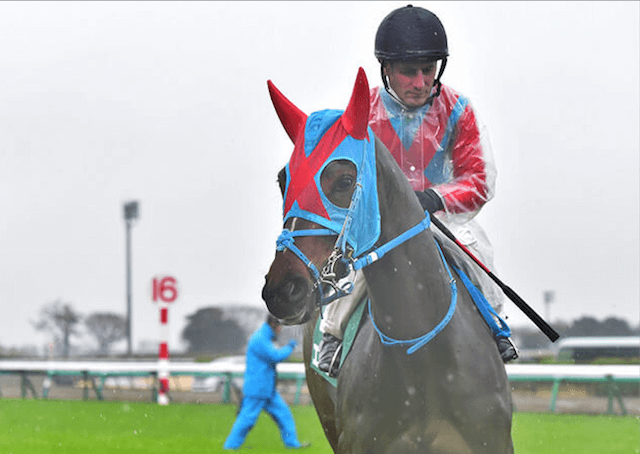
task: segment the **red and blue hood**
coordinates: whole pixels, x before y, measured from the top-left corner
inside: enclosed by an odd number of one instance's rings
[[[322,110],[307,116],[294,105],[269,81],[268,85],[272,100],[281,121],[295,146],[293,153],[286,167],[286,182],[283,206],[283,223],[294,216],[313,222],[340,235],[350,209],[335,206],[322,191],[320,179],[323,170],[331,162],[337,160],[349,160],[356,166],[358,182],[361,186],[361,192],[351,207],[352,223],[345,241],[353,248],[356,257],[373,247],[380,235],[380,216],[377,186],[375,145],[374,135],[368,126],[369,110],[369,87],[364,71],[360,68],[351,99],[346,110]]]

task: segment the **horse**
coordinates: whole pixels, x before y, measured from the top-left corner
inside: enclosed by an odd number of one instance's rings
[[[269,93],[279,118],[295,146],[291,159],[277,177],[284,197],[284,228],[277,242],[276,252],[261,293],[269,312],[286,324],[305,324],[303,346],[307,385],[327,439],[335,454],[414,453],[449,454],[513,454],[511,433],[512,403],[507,376],[492,335],[465,287],[459,284],[458,270],[448,265],[429,225],[429,214],[423,211],[412,187],[391,154],[369,129],[369,84],[361,67],[348,106],[344,111],[324,110],[305,115],[268,80]],[[362,269],[368,286],[368,310],[333,387],[311,365],[313,331],[323,304],[350,292],[348,279],[354,269]],[[336,272],[335,263],[343,264],[340,272]]]

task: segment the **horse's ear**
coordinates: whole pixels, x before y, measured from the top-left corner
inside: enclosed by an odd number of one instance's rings
[[[349,103],[342,117],[342,123],[349,135],[359,140],[364,140],[367,136],[367,130],[369,119],[369,112],[370,108],[369,97],[369,87],[365,71],[360,67],[358,73],[352,95]]]
[[[270,80],[267,81],[268,87],[271,99],[281,122],[287,133],[294,144],[295,144],[299,133],[306,122],[307,116],[283,95]]]
[[[279,172],[277,176],[277,179],[280,190],[283,197],[284,197],[285,192],[286,188],[286,167],[283,167]]]

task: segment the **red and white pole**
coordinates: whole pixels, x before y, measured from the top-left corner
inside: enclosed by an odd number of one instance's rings
[[[171,277],[165,277],[161,279],[155,277],[152,282],[152,298],[154,302],[159,302],[160,312],[160,338],[158,362],[158,373],[159,389],[157,401],[159,405],[168,405],[169,401],[169,359],[168,342],[169,336],[168,313],[169,304],[174,302],[177,298],[177,282],[175,278]]]
[[[168,329],[168,303],[162,302],[160,305],[160,330],[161,334],[159,347],[158,366],[159,391],[158,394],[158,404],[163,405],[167,405],[169,402],[168,391],[169,393],[169,375],[168,364],[169,360],[168,343],[169,330]]]

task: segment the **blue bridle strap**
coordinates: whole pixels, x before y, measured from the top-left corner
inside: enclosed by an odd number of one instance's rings
[[[276,251],[283,251],[287,248],[292,252],[307,266],[316,282],[316,287],[320,292],[320,304],[324,305],[334,300],[332,299],[325,302],[324,294],[322,288],[323,275],[319,272],[317,268],[295,244],[295,238],[305,236],[327,236],[336,235],[336,232],[329,229],[320,229],[292,230],[284,229],[278,237]],[[350,259],[354,270],[358,270],[370,265],[378,260],[391,250],[429,228],[431,221],[429,213],[425,212],[425,218],[418,224],[371,252],[359,258]],[[352,202],[349,215],[345,221],[342,231],[338,236],[336,243],[336,249],[341,250],[344,256],[346,248],[346,240],[351,224],[351,214],[354,204]],[[356,202],[359,194],[358,188],[356,188],[355,198]]]
[[[391,338],[383,333],[375,323],[371,307],[371,299],[368,300],[368,308],[372,325],[378,334],[383,345],[399,345],[410,346],[407,351],[407,354],[411,354],[418,350],[429,342],[446,327],[452,318],[456,309],[457,293],[457,287],[454,279],[440,247],[436,241],[440,256],[447,270],[450,279],[451,297],[451,302],[447,313],[441,322],[431,331],[417,338],[405,340],[399,340]]]
[[[281,251],[288,249],[294,253],[311,271],[316,281],[320,281],[320,274],[313,262],[307,258],[301,250],[294,244],[295,240],[295,237],[304,236],[323,236],[334,235],[335,233],[328,229],[312,229],[292,231],[284,229],[278,238],[276,243],[277,245],[276,250]]]
[[[355,270],[358,270],[371,264],[383,257],[386,253],[430,227],[431,221],[429,213],[425,211],[426,217],[419,223],[392,240],[377,248],[373,251],[362,257],[355,260],[353,264]]]
[[[412,354],[429,342],[446,327],[452,318],[456,309],[457,293],[457,286],[439,245],[436,241],[436,246],[443,264],[445,265],[450,280],[451,296],[451,302],[447,313],[441,322],[432,330],[424,335],[414,339],[402,340],[393,339],[383,333],[374,322],[371,306],[371,300],[368,301],[369,311],[372,324],[378,334],[383,345],[410,345],[406,354]],[[277,240],[277,251],[288,249],[296,255],[307,267],[313,275],[320,293],[320,302],[324,297],[321,282],[322,276],[316,267],[295,244],[295,238],[305,236],[327,236],[336,235],[334,231],[327,229],[288,230],[284,229]],[[378,260],[391,250],[429,228],[431,221],[429,213],[425,212],[425,218],[419,223],[395,238],[362,257],[353,260],[353,269],[358,270],[370,265]],[[346,225],[340,237],[349,230],[349,225]]]

